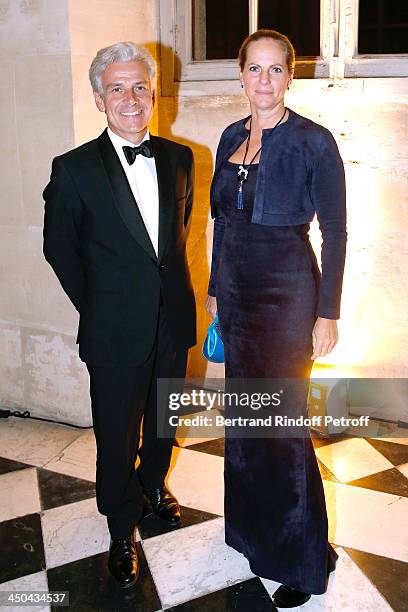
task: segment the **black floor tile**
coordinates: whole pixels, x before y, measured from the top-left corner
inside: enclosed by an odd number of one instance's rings
[[[383,596],[395,612],[407,612],[408,608],[408,563],[380,556],[350,548],[345,548],[345,550]]]
[[[401,496],[408,497],[408,480],[396,467],[361,478],[351,481],[345,484],[383,492]]]
[[[132,611],[155,612],[161,609],[161,604],[149,569],[140,544],[136,543],[140,566],[140,572],[138,580],[134,586],[124,590],[118,586],[110,575],[107,567],[108,557],[107,552],[73,562],[47,571],[49,590],[64,590],[69,591],[70,610],[77,612],[128,612]],[[61,612],[62,607],[51,607],[54,612]]]
[[[95,484],[89,481],[39,468],[38,471],[38,476],[41,505],[42,509],[46,510],[90,498],[95,497],[96,493]]]
[[[4,582],[37,572],[45,569],[45,560],[41,526],[40,515],[36,513],[5,521],[0,523],[0,582]]]
[[[148,514],[143,520],[138,527],[139,532],[142,539],[146,539],[152,537],[177,530],[181,528],[201,523],[210,520],[220,517],[217,515],[187,507],[181,506],[181,512],[182,518],[181,522],[178,526],[173,527],[152,513]]]
[[[10,472],[34,467],[34,466],[26,464],[12,460],[0,457],[0,475]]]
[[[405,464],[403,463],[408,463],[408,445],[391,442],[383,440],[371,439],[366,439],[371,445],[388,459],[394,466]]]
[[[224,457],[224,437],[220,438],[203,442],[187,446],[186,449],[198,451],[217,456]]]
[[[270,597],[259,578],[254,578],[206,595],[171,608],[167,609],[167,612],[268,612],[272,612],[278,610],[272,602]]]

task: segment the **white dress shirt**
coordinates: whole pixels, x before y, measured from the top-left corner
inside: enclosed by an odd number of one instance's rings
[[[129,166],[124,153],[122,147],[127,146],[135,147],[136,145],[124,139],[108,128],[107,132],[119,158],[136,201],[141,215],[156,254],[158,255],[159,210],[158,184],[156,166],[154,157],[148,158],[141,154],[137,155],[134,163]],[[146,134],[140,143],[150,138],[150,134],[148,130]]]

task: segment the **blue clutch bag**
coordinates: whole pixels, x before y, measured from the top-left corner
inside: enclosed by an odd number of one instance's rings
[[[221,335],[218,319],[218,315],[216,315],[212,322],[209,326],[206,338],[203,347],[202,351],[203,355],[208,361],[216,363],[224,363],[224,347]]]

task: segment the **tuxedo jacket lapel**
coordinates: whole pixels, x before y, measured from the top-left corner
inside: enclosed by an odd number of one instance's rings
[[[122,166],[106,130],[105,130],[97,140],[102,159],[112,190],[114,203],[122,219],[132,236],[151,257],[152,259],[157,260],[156,254],[143,220]]]
[[[173,223],[174,208],[175,190],[174,177],[172,177],[172,170],[168,152],[160,138],[155,136],[150,136],[155,159],[158,183],[159,201],[159,251],[158,256],[160,261],[163,259],[172,229]]]

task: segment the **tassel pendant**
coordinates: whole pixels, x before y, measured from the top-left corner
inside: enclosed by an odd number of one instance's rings
[[[243,165],[239,165],[239,170],[237,174],[238,178],[238,179],[241,183],[247,180],[249,170],[244,168]]]
[[[243,181],[240,181],[239,186],[237,197],[237,207],[236,205],[237,210],[243,210],[244,206],[244,202],[243,185]]]

